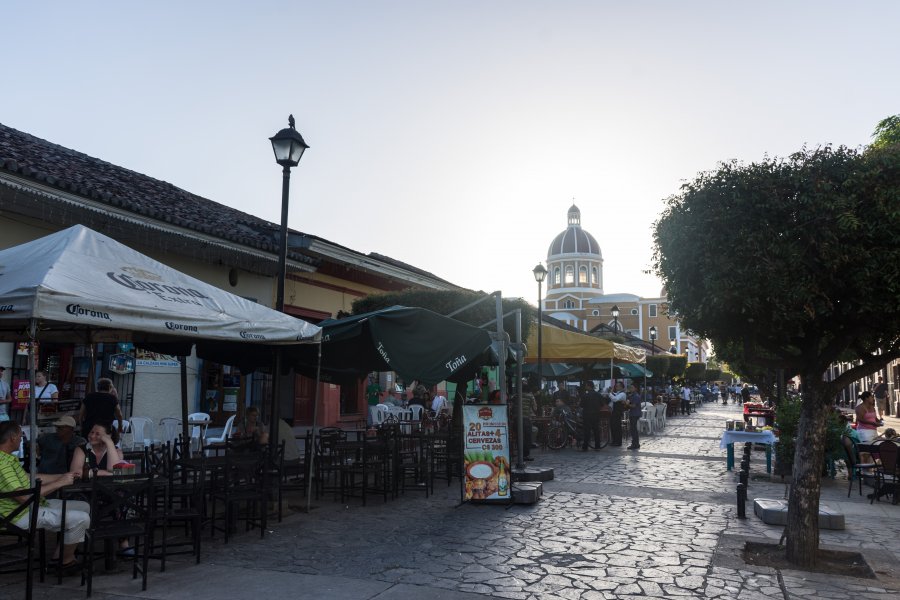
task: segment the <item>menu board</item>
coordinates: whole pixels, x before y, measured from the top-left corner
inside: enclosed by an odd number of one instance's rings
[[[464,445],[464,485],[463,501],[511,502],[511,475],[509,467],[508,405],[467,405],[463,407]]]

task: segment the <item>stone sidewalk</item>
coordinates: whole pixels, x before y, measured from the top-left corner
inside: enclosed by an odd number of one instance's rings
[[[846,513],[845,531],[821,531],[822,545],[863,551],[879,578],[866,580],[746,566],[737,552],[746,539],[778,541],[783,528],[768,526],[752,516],[752,497],[785,498],[786,485],[767,476],[763,451],[753,452],[748,520],[736,519],[734,473],[727,472],[717,438],[725,419],[736,417],[738,406],[704,405],[693,415],[671,419],[663,434],[642,439],[639,453],[609,447],[599,452],[535,451],[535,465],[554,467],[556,479],[545,484],[544,498],[536,506],[459,505],[460,485],[439,482],[431,498],[412,492],[386,504],[374,499],[364,508],[357,499],[347,506],[323,499],[309,515],[297,511],[272,526],[263,541],[254,534],[240,534],[228,545],[205,538],[202,565],[172,559],[166,573],[151,572],[146,593],[124,573],[95,577],[96,599],[142,598],[177,599],[288,597],[359,599],[433,598],[440,600],[493,597],[515,599],[737,598],[741,599],[806,597],[883,599],[900,597],[900,581],[894,580],[896,559],[900,554],[900,507],[884,503],[872,505],[855,490],[848,499],[846,473],[823,483],[823,502]],[[77,577],[64,580],[63,585],[40,584],[35,597],[57,600],[84,597]],[[17,598],[25,595],[20,575],[0,577],[0,598]]]

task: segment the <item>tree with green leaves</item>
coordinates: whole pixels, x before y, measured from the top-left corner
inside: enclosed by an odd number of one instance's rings
[[[894,144],[900,144],[900,115],[894,115],[884,119],[878,123],[875,130],[872,135],[873,141],[870,147],[874,149],[882,149]]]
[[[683,185],[680,192],[667,200],[667,206],[655,226],[654,268],[667,288],[671,308],[680,316],[685,327],[711,340],[717,349],[732,345],[741,348],[745,363],[801,375],[802,395],[786,531],[786,559],[799,567],[816,564],[819,540],[818,516],[827,409],[840,388],[880,369],[900,355],[900,145],[889,145],[864,151],[829,146],[803,150],[785,159],[769,158],[750,164],[730,162]],[[849,351],[861,362],[829,383],[822,378],[830,364]]]

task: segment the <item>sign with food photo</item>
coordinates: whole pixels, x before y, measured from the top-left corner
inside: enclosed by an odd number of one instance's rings
[[[507,502],[511,501],[511,487],[512,481],[509,465],[508,411],[506,405],[468,405],[464,407],[464,501],[494,501]]]

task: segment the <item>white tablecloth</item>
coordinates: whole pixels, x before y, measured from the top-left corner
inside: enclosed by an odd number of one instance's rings
[[[726,449],[729,444],[745,442],[761,443],[770,445],[775,443],[777,439],[771,430],[757,432],[731,431],[725,430],[720,441],[720,449]]]

